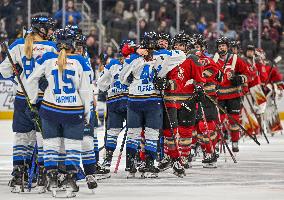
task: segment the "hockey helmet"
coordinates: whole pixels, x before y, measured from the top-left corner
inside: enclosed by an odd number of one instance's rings
[[[76,36],[73,31],[72,31],[68,29],[61,29],[56,32],[56,38],[57,48],[60,49],[75,49],[75,42]]]
[[[158,39],[163,40],[168,40],[166,41],[170,42],[171,38],[169,34],[163,32],[158,34]]]
[[[32,18],[31,23],[32,32],[39,33],[43,34],[46,38],[49,29],[54,29],[55,23],[55,21],[51,18],[43,16],[39,16],[41,17],[36,17]],[[42,28],[46,31],[44,32],[41,31]]]
[[[145,32],[140,45],[141,48],[150,49],[155,49],[157,48],[157,44],[158,36],[155,32]]]
[[[229,43],[229,39],[226,37],[223,36],[219,38],[216,40],[216,46],[218,49],[218,46],[222,44],[226,44],[229,49],[230,44]]]
[[[202,49],[206,49],[207,47],[207,42],[202,34],[194,34],[193,37],[194,41],[195,39],[195,44],[200,45]]]

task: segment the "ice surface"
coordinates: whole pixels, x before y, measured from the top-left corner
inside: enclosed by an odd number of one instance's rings
[[[140,179],[128,180],[124,171],[125,163],[124,155],[117,175],[113,173],[110,179],[99,181],[99,185],[94,195],[89,191],[84,181],[79,182],[80,191],[75,199],[127,200],[127,199],[144,200],[181,200],[186,199],[190,200],[197,199],[203,200],[207,199],[214,200],[250,200],[254,199],[261,200],[284,200],[284,135],[279,134],[272,137],[269,136],[270,144],[268,145],[263,138],[259,139],[262,146],[257,146],[248,138],[240,140],[240,152],[237,156],[238,163],[234,164],[228,154],[226,157],[227,162],[225,162],[225,155],[221,154],[217,169],[203,169],[201,165],[201,160],[199,159],[193,163],[193,168],[187,170],[187,176],[183,178],[177,178],[169,170],[160,174],[158,179]],[[12,194],[7,184],[12,167],[12,152],[13,134],[11,130],[11,121],[0,121],[0,200],[21,199],[25,200],[40,199],[52,199],[51,193],[41,194]],[[100,139],[100,147],[102,144],[104,132],[100,129],[98,135]],[[118,152],[116,152],[113,164],[116,163]],[[119,138],[119,147],[122,138]]]

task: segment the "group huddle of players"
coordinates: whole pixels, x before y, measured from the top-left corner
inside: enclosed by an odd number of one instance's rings
[[[13,177],[9,184],[13,192],[20,192],[27,188],[31,189],[35,180],[39,192],[51,191],[54,197],[59,191],[66,190],[66,196],[73,197],[79,190],[77,183],[80,174],[87,178],[88,189],[96,189],[98,176],[109,177],[113,154],[116,148],[119,134],[125,129],[123,144],[126,144],[126,164],[127,178],[134,178],[139,173],[144,177],[156,178],[160,172],[172,168],[176,176],[183,177],[186,169],[190,168],[199,148],[203,153],[202,163],[204,168],[217,168],[216,162],[219,156],[219,149],[226,145],[229,150],[227,141],[231,141],[233,153],[239,151],[238,142],[241,136],[247,135],[257,143],[257,134],[265,134],[270,126],[264,116],[268,94],[279,95],[283,89],[282,77],[274,66],[266,62],[264,51],[248,44],[243,56],[238,55],[239,48],[237,42],[231,42],[223,36],[216,40],[217,52],[213,55],[208,54],[206,41],[201,34],[188,35],[182,32],[171,39],[167,33],[146,32],[140,44],[136,44],[132,41],[123,41],[120,47],[120,58],[110,59],[105,65],[98,80],[94,80],[94,74],[86,48],[85,37],[77,26],[68,26],[64,29],[54,30],[54,23],[51,18],[39,17],[32,19],[32,28],[24,37],[15,41],[6,52],[8,56],[0,65],[0,77],[7,78],[16,77],[18,82],[13,121],[13,131],[16,132],[13,147]],[[95,117],[94,98],[95,85],[102,91],[107,91],[106,133],[104,141],[105,156],[102,163],[98,163],[99,157],[97,134],[94,128]],[[242,117],[245,103],[251,106],[245,110],[246,118]],[[251,116],[256,116],[254,122]],[[83,173],[80,165],[82,161]],[[247,124],[241,122],[247,120]]]

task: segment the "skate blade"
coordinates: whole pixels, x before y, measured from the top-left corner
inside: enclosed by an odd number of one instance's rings
[[[160,172],[166,171],[167,170],[171,168],[172,168],[172,166],[168,166],[168,167],[161,169],[159,167]]]
[[[96,180],[100,180],[107,179],[111,177],[110,173],[106,174],[96,174]]]
[[[184,174],[180,174],[176,172],[173,173],[173,174],[180,178],[182,178],[186,175]]]
[[[44,186],[37,186],[36,188],[36,192],[39,194],[47,192],[46,191],[46,187]]]
[[[15,185],[11,190],[12,193],[23,193],[22,188],[20,185]]]
[[[135,178],[135,174],[137,173],[128,173],[126,178],[129,179],[134,179]]]
[[[144,178],[151,178],[149,179],[153,178],[151,179],[158,178],[158,173],[157,173],[148,172],[144,173]]]
[[[208,166],[203,166],[203,168],[217,168],[217,165],[206,165]]]

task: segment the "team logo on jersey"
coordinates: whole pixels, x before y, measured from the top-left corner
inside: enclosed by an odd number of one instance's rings
[[[233,70],[230,66],[229,68],[225,68],[224,72],[226,75],[228,80],[231,80],[232,76],[233,78],[234,72]]]
[[[180,67],[178,73],[178,78],[182,80],[184,79],[184,69]]]
[[[206,58],[201,58],[203,59],[199,59],[198,61],[201,65],[202,63],[202,66],[206,66],[210,64],[209,60]]]

